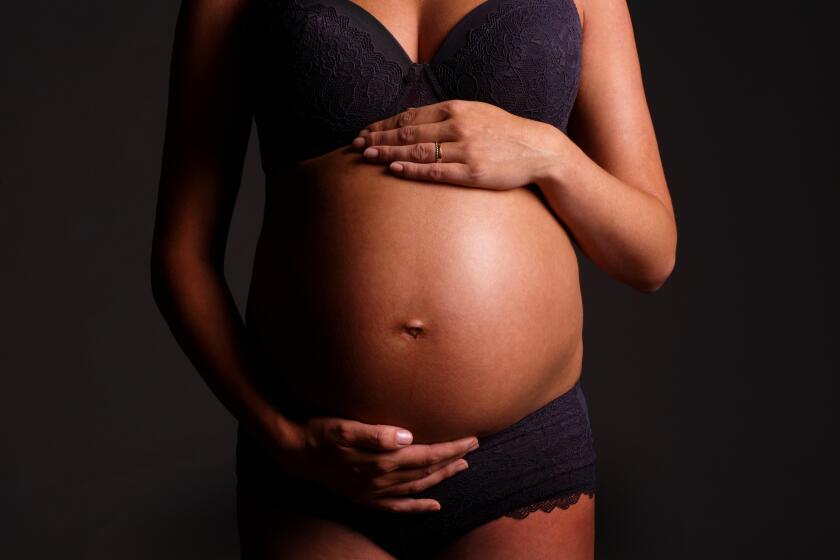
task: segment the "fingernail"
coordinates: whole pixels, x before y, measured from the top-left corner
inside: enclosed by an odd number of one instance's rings
[[[469,449],[469,451],[471,451],[479,447],[479,443],[477,439],[476,439],[473,444]]]
[[[368,147],[363,153],[365,156],[370,157],[377,157],[379,153],[378,149],[373,147]]]
[[[366,141],[364,137],[358,136],[360,137],[356,137],[352,142],[352,145],[357,148],[364,146]]]
[[[403,430],[398,430],[396,438],[399,444],[411,444],[413,437],[411,433],[407,431]]]
[[[403,170],[403,166],[401,163],[395,162],[390,165],[392,170],[396,172],[400,172]]]
[[[364,129],[363,129],[359,132],[359,136],[361,136],[369,133],[370,131],[370,130],[366,128]]]
[[[468,463],[464,460],[462,459],[459,464],[456,468],[456,472],[460,472],[468,468]]]

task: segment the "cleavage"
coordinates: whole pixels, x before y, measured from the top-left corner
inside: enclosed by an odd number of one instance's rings
[[[444,44],[454,36],[468,17],[478,10],[481,6],[493,0],[472,0],[462,7],[457,7],[457,2],[448,2],[444,0],[435,0],[430,7],[423,8],[417,0],[406,0],[401,3],[412,5],[402,9],[399,2],[388,2],[368,0],[343,0],[349,4],[353,4],[368,17],[381,26],[388,37],[402,53],[407,62],[416,65],[426,65],[436,61]],[[421,36],[431,35],[424,26],[440,29],[432,34],[436,36],[434,43],[437,47],[422,61],[418,61],[418,54],[412,55],[398,36],[410,35],[414,29],[415,39],[411,42],[418,43]],[[406,23],[396,24],[389,22],[403,18]],[[418,45],[413,51],[420,51],[422,46]],[[415,13],[414,17],[410,18],[406,13]],[[406,29],[397,33],[391,30]],[[392,15],[383,17],[388,11]],[[368,7],[368,3],[376,8]],[[412,19],[418,23],[410,23]],[[430,13],[424,14],[424,9]]]

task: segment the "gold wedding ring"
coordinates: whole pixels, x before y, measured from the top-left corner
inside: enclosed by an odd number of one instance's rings
[[[435,162],[440,162],[442,158],[441,153],[441,149],[440,147],[441,145],[439,141],[435,141],[434,143],[435,149]]]

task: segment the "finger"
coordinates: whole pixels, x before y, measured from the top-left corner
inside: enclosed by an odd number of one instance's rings
[[[391,460],[398,469],[403,469],[430,466],[456,457],[460,457],[477,447],[478,440],[473,435],[455,441],[430,444],[415,444],[396,451],[380,454],[380,459]]]
[[[379,450],[388,450],[399,449],[410,444],[414,437],[409,430],[394,426],[378,424],[367,424],[353,420],[339,419],[327,430],[329,438],[335,443],[349,447]]]
[[[376,508],[391,512],[406,513],[417,513],[429,511],[438,511],[442,508],[440,504],[437,500],[429,499],[391,498],[381,498],[372,502],[371,505]]]
[[[416,144],[401,146],[380,145],[370,146],[364,150],[363,155],[370,161],[378,162],[403,161],[409,161],[421,163],[435,163],[435,142],[422,142]],[[464,161],[461,142],[440,142],[440,148],[441,162],[451,163]]]
[[[412,124],[418,124],[442,121],[446,119],[450,114],[445,108],[445,101],[418,107],[410,107],[401,112],[381,120],[373,122],[363,129],[359,134],[363,134],[366,130],[370,132],[375,132],[393,129]]]
[[[449,459],[430,465],[421,467],[397,469],[384,474],[373,480],[374,486],[380,488],[386,488],[395,484],[419,479],[423,478],[460,460],[465,453],[463,453]]]
[[[420,492],[440,482],[446,478],[450,477],[468,468],[468,462],[464,459],[459,459],[445,467],[436,471],[425,477],[407,482],[395,484],[377,491],[388,495],[411,494]]]
[[[473,184],[476,178],[476,174],[469,165],[462,163],[447,163],[443,162],[427,163],[417,163],[409,161],[400,160],[389,163],[389,169],[397,176],[413,180],[419,180],[437,182],[446,182],[467,185]]]
[[[437,500],[429,498],[420,498],[390,497],[386,496],[380,497],[372,497],[368,494],[364,495],[347,495],[350,500],[363,506],[379,510],[394,512],[406,512],[439,511],[441,506]]]
[[[349,466],[352,471],[367,478],[371,476],[376,477],[397,471],[401,469],[434,466],[462,456],[477,447],[477,438],[469,437],[462,440],[440,444],[416,444],[400,450],[385,452],[349,447],[341,447],[342,456],[340,460]],[[408,455],[401,455],[404,451]]]
[[[405,125],[399,128],[370,132],[363,135],[365,141],[363,146],[386,145],[408,145],[422,142],[445,141],[455,141],[461,139],[448,121],[436,122]]]

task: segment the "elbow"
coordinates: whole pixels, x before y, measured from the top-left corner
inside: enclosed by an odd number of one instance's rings
[[[161,249],[156,245],[152,250],[148,263],[147,276],[152,296],[159,309],[163,310],[171,303],[174,284],[177,278],[186,276],[189,272],[183,269],[177,255],[174,251]]]
[[[672,274],[676,264],[677,242],[677,233],[675,224],[672,223],[672,230],[658,252],[657,250],[639,269],[641,273],[634,284],[634,288],[643,293],[653,293],[658,291],[666,282]]]
[[[163,309],[165,302],[169,300],[168,293],[169,295],[170,282],[168,272],[170,268],[168,261],[165,258],[153,251],[149,263],[147,280],[151,289],[152,297],[159,309]]]
[[[186,248],[172,244],[165,249],[153,248],[148,262],[147,277],[154,301],[162,311],[171,306],[176,295],[185,293],[201,283],[224,278],[222,265],[202,252],[191,247]]]
[[[675,253],[671,253],[668,259],[664,259],[655,266],[651,266],[647,272],[636,279],[632,286],[642,293],[653,293],[659,290],[666,282],[671,275],[674,269],[676,260]]]

